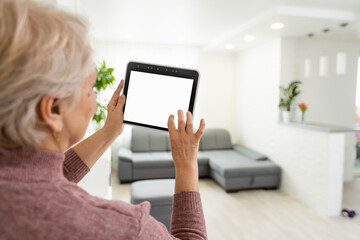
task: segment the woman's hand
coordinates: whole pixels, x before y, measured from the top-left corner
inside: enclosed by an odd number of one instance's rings
[[[178,110],[178,130],[174,123],[174,117],[175,116],[171,115],[168,120],[168,126],[170,137],[171,145],[171,149],[174,162],[176,168],[185,167],[189,165],[197,164],[197,156],[200,139],[204,131],[205,127],[205,121],[201,118],[200,127],[194,135],[193,130],[193,122],[191,113],[187,111],[187,125],[185,128],[185,123],[184,114],[182,110]]]
[[[108,105],[108,115],[104,127],[89,137],[78,144],[73,148],[77,154],[85,163],[90,169],[119,135],[122,133],[124,127],[123,124],[123,109],[125,102],[125,96],[123,95],[119,96],[124,85],[124,81],[122,80],[117,88],[114,93]]]
[[[175,116],[171,115],[168,120],[168,127],[170,136],[171,148],[172,155],[176,170],[176,176],[175,193],[182,191],[198,191],[198,167],[197,156],[199,144],[200,140],[205,128],[205,123],[204,119],[201,119],[199,128],[195,134],[193,132],[193,122],[191,113],[187,111],[187,125],[185,128],[185,123],[184,114],[182,110],[178,110],[178,130],[174,123],[174,117]]]
[[[107,110],[108,112],[106,121],[104,125],[103,129],[108,131],[108,132],[116,134],[116,136],[120,135],[122,133],[124,126],[123,121],[124,117],[123,113],[123,109],[125,102],[125,95],[120,95],[124,85],[124,80],[121,80],[121,81],[114,93],[112,97],[107,106]]]

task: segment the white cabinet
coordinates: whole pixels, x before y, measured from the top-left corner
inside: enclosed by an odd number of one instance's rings
[[[111,199],[112,197],[112,191],[110,183],[111,167],[111,148],[109,147],[106,151],[95,164],[91,169],[89,173],[78,183],[78,185],[92,195],[97,196],[102,198]]]

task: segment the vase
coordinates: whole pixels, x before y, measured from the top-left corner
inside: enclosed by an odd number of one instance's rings
[[[283,111],[282,114],[282,119],[284,123],[289,123],[290,121],[290,112],[288,111]]]
[[[301,122],[304,123],[305,114],[306,113],[302,112],[301,117]]]
[[[305,121],[305,111],[302,111],[301,114],[301,122],[304,123]]]

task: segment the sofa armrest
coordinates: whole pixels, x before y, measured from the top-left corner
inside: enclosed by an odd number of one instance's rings
[[[132,162],[133,156],[133,152],[128,148],[124,147],[120,147],[118,151],[118,159],[122,161]]]
[[[234,150],[238,152],[243,155],[244,155],[252,159],[257,161],[268,160],[268,157],[251,149],[248,148],[241,145],[234,145]]]

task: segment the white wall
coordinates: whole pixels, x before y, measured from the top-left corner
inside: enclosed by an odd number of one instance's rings
[[[236,54],[230,53],[205,52],[199,47],[175,45],[149,44],[116,42],[94,41],[94,49],[97,61],[106,60],[107,66],[115,68],[114,74],[118,82],[125,77],[126,66],[129,61],[137,61],[164,65],[188,68],[198,70],[200,74],[197,97],[195,106],[194,119],[194,126],[197,127],[201,118],[205,119],[207,128],[223,128],[227,129],[231,132],[235,132],[235,88],[234,88],[236,76]],[[130,146],[131,134],[131,126],[126,126],[123,133],[117,140],[114,146]],[[104,93],[101,97],[109,100],[115,88],[115,86]],[[116,149],[113,152],[113,158],[116,158]]]
[[[281,56],[281,83],[284,87],[294,80],[302,80],[300,88],[301,92],[296,102],[305,102],[309,104],[309,107],[305,117],[307,122],[318,123],[351,128],[355,126],[356,118],[356,108],[355,104],[356,98],[357,74],[358,57],[360,56],[360,42],[356,42],[328,40],[327,41],[309,38],[286,38],[282,40]],[[348,133],[346,137],[346,143],[344,177],[345,182],[353,180],[353,174],[356,151],[355,147],[356,143],[355,133]],[[342,52],[346,54],[346,73],[338,75],[336,71],[336,56],[338,52]],[[321,56],[326,56],[329,62],[327,76],[319,76],[319,60]],[[310,59],[311,65],[310,76],[306,77],[304,74],[305,66],[305,59]],[[295,109],[299,113],[298,109],[295,104]]]
[[[235,109],[235,103],[236,89],[234,88],[236,80],[236,54],[219,53],[209,52],[200,52],[199,64],[200,76],[199,94],[197,100],[196,112],[198,110],[198,115],[205,118],[207,128],[224,128],[231,132],[235,132],[236,125],[237,125],[235,117],[236,116]]]
[[[236,120],[237,131],[235,135],[237,142],[254,147],[261,152],[270,152],[272,148],[271,140],[275,130],[273,127],[277,124],[278,118],[278,106],[279,89],[281,40],[277,39],[243,51],[238,54],[236,90]]]
[[[328,133],[302,129],[298,129],[278,124],[279,114],[278,106],[279,98],[279,88],[281,76],[281,68],[282,58],[282,40],[276,39],[245,50],[238,54],[238,74],[236,85],[237,92],[236,103],[237,125],[236,135],[237,141],[249,147],[259,151],[270,157],[270,159],[280,166],[282,170],[282,179],[281,190],[319,211],[329,215],[338,215],[341,206],[344,151],[344,135],[333,135]]]
[[[282,40],[281,83],[285,87],[290,81],[297,80],[303,81],[300,87],[301,92],[297,102],[305,102],[310,105],[306,114],[306,121],[346,127],[354,127],[355,121],[355,104],[357,73],[357,64],[360,53],[360,42],[336,41],[298,38],[286,38]],[[346,53],[346,74],[336,74],[336,53],[341,52]],[[327,56],[329,61],[328,72],[327,76],[319,76],[319,62],[320,56]],[[304,65],[305,59],[310,59],[311,63],[311,69],[309,78],[304,76]]]

